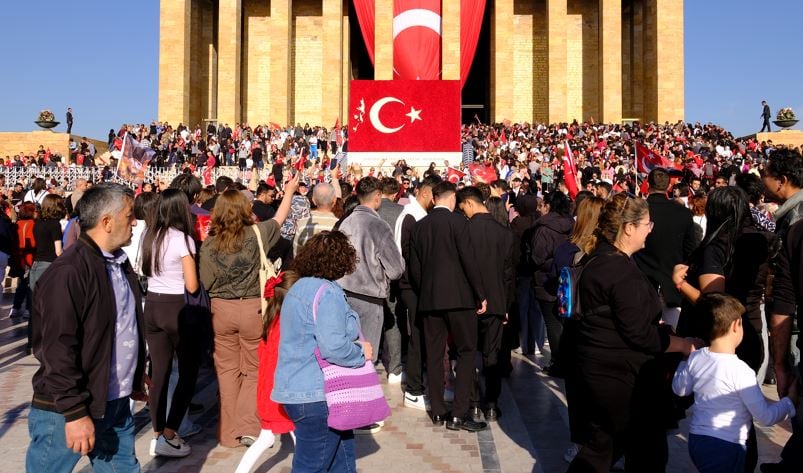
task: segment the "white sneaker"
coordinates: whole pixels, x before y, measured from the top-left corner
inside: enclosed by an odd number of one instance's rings
[[[571,463],[576,456],[579,452],[579,448],[578,445],[573,443],[570,447],[568,447],[563,456],[563,458],[567,463]]]
[[[164,435],[160,435],[157,440],[156,445],[154,450],[156,455],[170,457],[187,457],[191,452],[191,447],[187,444],[177,435],[171,440],[166,439]]]
[[[407,407],[424,411],[428,410],[430,406],[427,398],[423,395],[413,395],[405,391],[403,403],[404,407]]]
[[[448,388],[444,390],[444,401],[447,402],[453,402],[454,400],[454,391]]]
[[[400,385],[402,382],[402,377],[403,377],[402,373],[398,373],[400,374],[390,374],[389,373],[387,383],[393,385]]]
[[[157,439],[156,438],[152,438],[150,442],[149,449],[149,454],[152,458],[156,456],[156,451],[155,451],[157,443]]]

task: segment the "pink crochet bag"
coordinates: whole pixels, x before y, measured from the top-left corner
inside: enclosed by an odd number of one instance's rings
[[[334,429],[342,431],[370,425],[383,420],[390,416],[390,408],[384,396],[374,365],[371,360],[366,360],[363,366],[358,368],[350,368],[331,364],[322,358],[319,348],[316,346],[314,352],[317,361],[323,372],[324,380],[324,389],[328,411],[328,426]],[[313,302],[313,319],[317,324],[317,311],[319,300],[327,285],[323,285],[318,289]],[[364,340],[361,331],[359,340]]]

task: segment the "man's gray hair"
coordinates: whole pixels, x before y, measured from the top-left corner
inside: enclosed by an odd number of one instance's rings
[[[114,215],[122,211],[127,199],[134,199],[135,196],[133,190],[120,184],[110,183],[102,183],[97,185],[93,186],[84,193],[80,200],[79,221],[81,230],[86,231],[96,227],[104,215]]]
[[[318,207],[329,208],[333,205],[336,199],[336,193],[332,184],[323,182],[318,184],[314,187],[312,199],[314,204]]]

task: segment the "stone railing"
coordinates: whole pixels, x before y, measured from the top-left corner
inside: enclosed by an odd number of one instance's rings
[[[28,182],[35,177],[42,177],[47,180],[54,179],[61,184],[67,183],[67,190],[71,190],[76,179],[82,178],[92,182],[100,182],[103,168],[95,167],[46,167],[42,168],[26,167],[11,167],[0,169],[0,173],[5,174],[7,186],[12,186],[17,182]],[[221,176],[228,176],[235,180],[247,184],[251,178],[251,170],[244,171],[235,166],[213,167],[211,174],[211,183]],[[157,180],[170,183],[182,170],[177,167],[148,167],[145,173],[145,181],[152,183]],[[258,179],[267,179],[270,173],[270,169],[261,169]],[[113,176],[110,180],[116,182],[127,183]],[[196,171],[195,175],[203,180],[201,173]]]

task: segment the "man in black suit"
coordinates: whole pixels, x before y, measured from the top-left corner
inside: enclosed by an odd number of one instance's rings
[[[764,132],[765,128],[769,132],[771,132],[770,122],[771,114],[770,108],[766,101],[762,101],[763,110],[761,115],[763,122],[762,128],[760,132]]]
[[[512,231],[495,220],[483,203],[481,191],[475,187],[465,187],[457,192],[457,203],[460,210],[469,218],[468,235],[473,258],[478,269],[483,292],[487,300],[486,313],[479,317],[479,344],[482,355],[485,381],[485,417],[487,421],[496,421],[500,414],[497,403],[501,388],[501,370],[499,364],[499,356],[502,346],[503,326],[514,301],[515,287],[515,273],[513,261],[514,238]],[[475,390],[472,396],[472,403],[480,403],[479,383],[475,383]]]
[[[73,124],[73,117],[72,110],[69,106],[66,113],[67,130],[67,134],[70,134]]]
[[[675,265],[685,262],[699,243],[696,236],[691,211],[667,197],[670,180],[669,172],[661,168],[656,168],[648,174],[649,194],[647,200],[650,211],[650,217],[654,224],[654,229],[646,239],[645,248],[634,255],[635,262],[645,274],[662,297],[665,307],[664,314],[666,322],[676,326],[680,314],[681,296],[672,281],[672,273]]]
[[[433,192],[435,206],[432,211],[415,225],[410,241],[410,280],[418,295],[418,309],[423,318],[428,371],[428,387],[434,425],[442,425],[445,421],[447,429],[454,430],[480,431],[486,428],[488,424],[474,421],[469,414],[469,406],[473,381],[475,356],[478,330],[477,314],[485,314],[487,302],[483,293],[480,275],[468,239],[468,222],[464,216],[453,212],[456,202],[456,189],[453,183],[446,181],[434,185]],[[444,398],[443,359],[449,332],[453,337],[457,353],[455,392],[452,413],[448,416]]]

